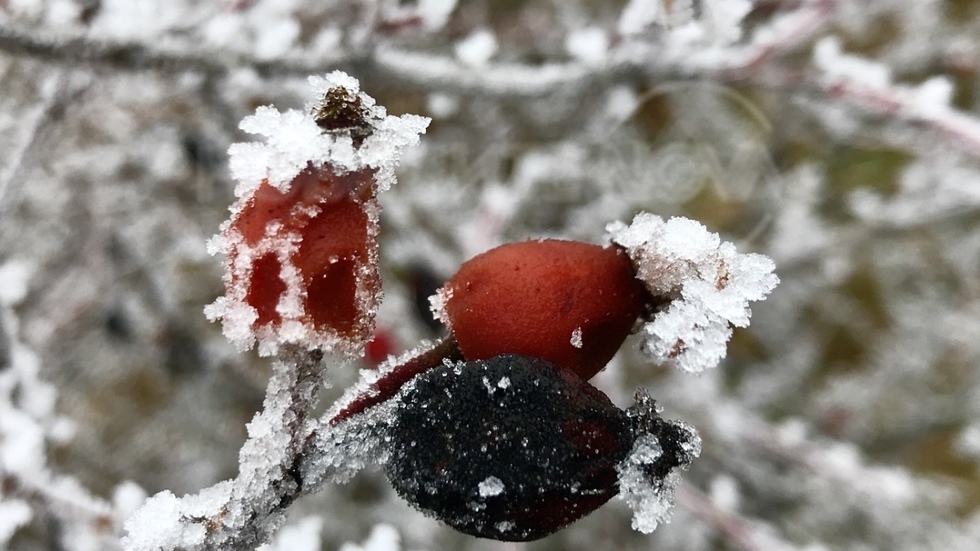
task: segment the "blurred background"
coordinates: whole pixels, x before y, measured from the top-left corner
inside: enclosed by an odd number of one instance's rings
[[[701,431],[705,451],[684,476],[672,522],[645,536],[630,529],[630,510],[618,499],[562,532],[530,544],[507,544],[463,536],[418,513],[397,498],[376,469],[296,503],[277,549],[366,549],[412,549],[727,550],[731,549],[976,550],[980,534],[980,6],[975,0],[528,0],[329,0],[0,0],[0,520],[0,549],[118,549],[122,520],[145,496],[167,489],[180,496],[235,476],[246,424],[261,406],[270,360],[236,352],[201,310],[223,292],[220,264],[205,248],[234,199],[225,159],[229,144],[246,139],[237,122],[260,105],[303,109],[309,75],[344,69],[393,114],[413,113],[433,117],[428,132],[402,163],[397,186],[382,196],[381,262],[386,296],[378,320],[381,354],[406,350],[441,333],[426,300],[463,260],[503,242],[546,236],[603,242],[606,224],[644,211],[695,218],[740,248],[772,256],[782,282],[766,301],[754,305],[751,328],[737,330],[721,367],[697,377],[649,364],[633,339],[593,382],[624,407],[637,387],[648,388],[670,418],[683,419]],[[357,378],[350,369],[332,373],[331,400]]]

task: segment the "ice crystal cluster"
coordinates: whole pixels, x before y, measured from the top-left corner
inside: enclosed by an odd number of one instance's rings
[[[711,233],[698,222],[683,218],[672,218],[666,222],[656,216],[641,212],[629,226],[618,221],[607,226],[612,242],[625,248],[636,266],[638,276],[653,296],[673,297],[666,310],[644,324],[643,331],[647,336],[643,349],[656,361],[671,364],[686,372],[699,372],[715,366],[724,358],[733,327],[748,327],[750,314],[749,302],[762,300],[773,290],[779,280],[773,272],[775,267],[771,259],[763,255],[738,253],[732,243],[721,243],[718,235]]]
[[[980,530],[980,4],[966,0],[644,0],[563,2],[266,0],[10,0],[0,3],[0,551],[164,549],[370,550],[487,549],[486,541],[462,536],[400,501],[384,475],[386,430],[400,395],[380,382],[416,357],[440,353],[444,330],[427,302],[467,259],[510,242],[572,240],[624,248],[652,298],[619,353],[589,382],[623,408],[638,387],[648,389],[667,419],[684,419],[704,443],[688,469],[653,488],[642,471],[665,447],[663,439],[639,438],[617,471],[620,497],[539,544],[573,551],[712,550],[976,551]],[[572,353],[592,347],[588,325],[576,320],[560,332],[560,344]],[[379,334],[390,361],[363,361],[362,350]],[[519,382],[489,377],[476,390],[501,396]],[[489,471],[470,484],[473,495],[497,490]],[[344,301],[322,301],[338,285]]]

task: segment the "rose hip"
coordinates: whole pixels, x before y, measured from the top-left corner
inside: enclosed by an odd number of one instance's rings
[[[568,369],[586,381],[604,367],[622,344],[645,305],[647,294],[641,282],[635,278],[631,260],[619,249],[572,241],[542,240],[507,244],[477,256],[463,264],[441,291],[444,307],[441,314],[453,333],[465,358],[469,360],[487,359],[503,354],[520,354],[538,357]]]

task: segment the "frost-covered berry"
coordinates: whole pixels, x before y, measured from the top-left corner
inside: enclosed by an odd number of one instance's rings
[[[222,318],[224,334],[242,350],[258,342],[260,354],[275,355],[282,344],[359,354],[371,337],[381,292],[377,244],[380,207],[376,196],[394,184],[394,170],[403,148],[417,142],[429,120],[412,115],[390,116],[360,89],[357,80],[336,71],[323,77],[309,79],[317,98],[303,111],[290,110],[282,113],[270,106],[261,107],[241,122],[241,130],[262,136],[262,140],[231,145],[229,167],[237,182],[231,216],[211,242],[210,251],[226,254],[224,279],[227,292],[205,310],[211,319]]]
[[[467,360],[489,359],[502,354],[521,354],[539,357],[570,370],[587,380],[604,367],[620,347],[644,307],[647,295],[644,285],[635,278],[633,268],[627,255],[615,247],[604,247],[575,241],[541,240],[506,244],[479,255],[464,263],[434,299],[435,311],[451,330]]]
[[[616,408],[602,392],[571,372],[539,358],[510,354],[479,361],[448,363],[420,374],[405,390],[389,431],[390,455],[385,471],[397,493],[416,507],[464,533],[498,540],[527,541],[545,537],[591,512],[617,494],[617,466],[629,455],[634,439],[628,414]]]

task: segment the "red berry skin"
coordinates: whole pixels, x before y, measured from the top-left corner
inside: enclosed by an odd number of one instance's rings
[[[572,241],[542,240],[506,244],[479,255],[464,263],[442,290],[445,298],[444,315],[466,360],[482,360],[509,353],[534,356],[568,369],[586,381],[604,367],[620,347],[644,307],[647,291],[636,277],[630,259],[619,249]]]

